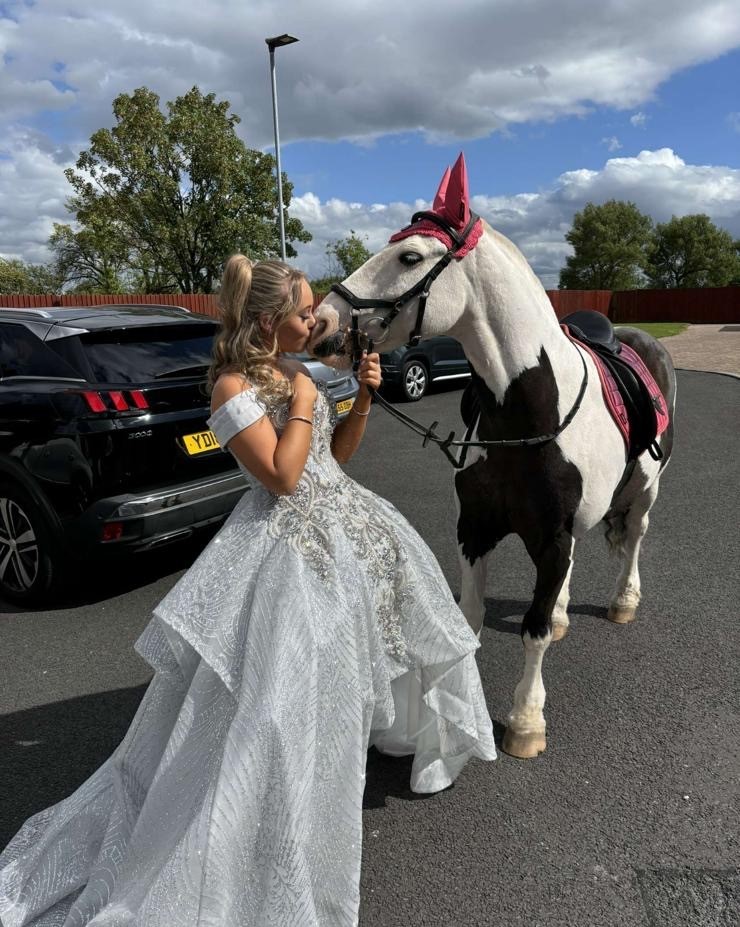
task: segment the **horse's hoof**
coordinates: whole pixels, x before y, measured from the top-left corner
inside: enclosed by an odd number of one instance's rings
[[[546,737],[545,732],[520,734],[508,727],[503,738],[502,747],[503,751],[509,755],[516,758],[525,759],[534,758],[546,750]]]
[[[635,620],[637,610],[636,606],[617,606],[611,605],[608,611],[607,617],[609,621],[619,624],[629,624]]]
[[[556,642],[562,640],[566,635],[568,633],[569,625],[563,624],[552,624],[552,636],[551,641]]]

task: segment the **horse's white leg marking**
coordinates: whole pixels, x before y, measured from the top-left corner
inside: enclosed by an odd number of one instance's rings
[[[641,588],[638,563],[641,543],[649,524],[649,511],[657,497],[659,480],[657,477],[646,490],[635,499],[624,516],[624,531],[622,537],[620,554],[622,558],[622,566],[608,612],[608,619],[616,623],[631,623],[635,618],[637,609],[641,596]]]
[[[555,605],[552,616],[552,640],[555,641],[561,640],[567,633],[569,626],[569,618],[567,612],[570,597],[569,588],[574,559],[574,555],[575,539],[573,539],[571,547],[570,558],[570,564]]]
[[[472,565],[462,552],[462,548],[458,548],[458,553],[461,571],[461,590],[460,607],[473,631],[480,637],[485,613],[484,594],[488,559],[490,555],[486,554],[476,560]]]
[[[541,637],[533,637],[525,632],[522,637],[525,655],[525,662],[523,675],[514,692],[514,705],[508,717],[508,726],[504,741],[504,751],[521,758],[534,757],[546,749],[546,724],[543,711],[546,694],[542,677],[542,660],[551,640],[551,634]]]

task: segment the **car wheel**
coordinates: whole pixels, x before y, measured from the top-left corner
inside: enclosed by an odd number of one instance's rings
[[[401,391],[405,399],[412,402],[420,400],[423,396],[428,388],[429,376],[427,369],[421,361],[416,360],[410,360],[403,366],[401,381]]]
[[[22,488],[12,483],[0,483],[0,596],[21,604],[29,604],[39,600],[49,593],[54,583],[58,565],[55,569],[55,547],[52,532],[46,517],[40,508]]]

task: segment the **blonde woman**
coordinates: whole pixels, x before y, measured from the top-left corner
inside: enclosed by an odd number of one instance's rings
[[[136,648],[156,672],[126,737],[112,757],[68,799],[29,820],[0,859],[0,913],[4,927],[84,927],[352,927],[358,918],[364,776],[368,744],[393,754],[413,754],[411,789],[430,793],[450,786],[469,757],[495,758],[494,742],[474,657],[477,640],[456,605],[429,549],[393,506],[349,479],[337,464],[350,458],[362,439],[370,409],[369,388],[380,384],[378,355],[364,356],[359,369],[360,391],[351,414],[337,426],[331,404],[287,353],[304,351],[314,322],[312,293],[303,274],[275,260],[258,263],[236,254],[226,264],[221,293],[224,326],[213,349],[211,426],[224,450],[233,454],[251,486],[216,537],[156,609]]]

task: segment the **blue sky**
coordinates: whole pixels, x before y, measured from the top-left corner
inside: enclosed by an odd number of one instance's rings
[[[70,221],[63,204],[70,190],[62,174],[97,128],[112,124],[111,103],[116,95],[146,85],[168,101],[195,84],[228,100],[243,120],[239,131],[248,145],[271,151],[272,125],[266,36],[291,31],[301,42],[276,52],[283,166],[295,187],[291,210],[315,236],[295,261],[317,277],[325,271],[325,244],[355,229],[374,251],[434,192],[443,168],[465,150],[475,209],[518,244],[545,284],[554,285],[569,248],[564,239],[574,212],[590,200],[631,199],[656,220],[702,211],[740,238],[740,5],[734,0],[601,0],[475,0],[407,2],[344,0],[264,0],[250,4],[229,0],[187,6],[167,0],[100,0],[94,5],[77,0],[0,1],[0,255],[42,262],[49,257],[46,245],[54,221]]]
[[[321,197],[376,202],[430,196],[445,164],[453,162],[463,148],[470,168],[472,192],[511,194],[545,188],[561,173],[577,168],[600,169],[609,155],[630,156],[644,149],[670,148],[691,164],[721,164],[740,168],[740,128],[727,117],[740,109],[740,49],[710,62],[681,70],[658,87],[653,98],[636,107],[622,110],[600,105],[584,116],[528,123],[486,138],[426,145],[418,132],[385,137],[366,147],[346,142],[296,142],[281,146],[282,166],[294,183],[297,195],[311,191]],[[610,150],[611,140],[616,138],[621,147]],[[639,114],[645,116],[634,125],[629,121]]]

